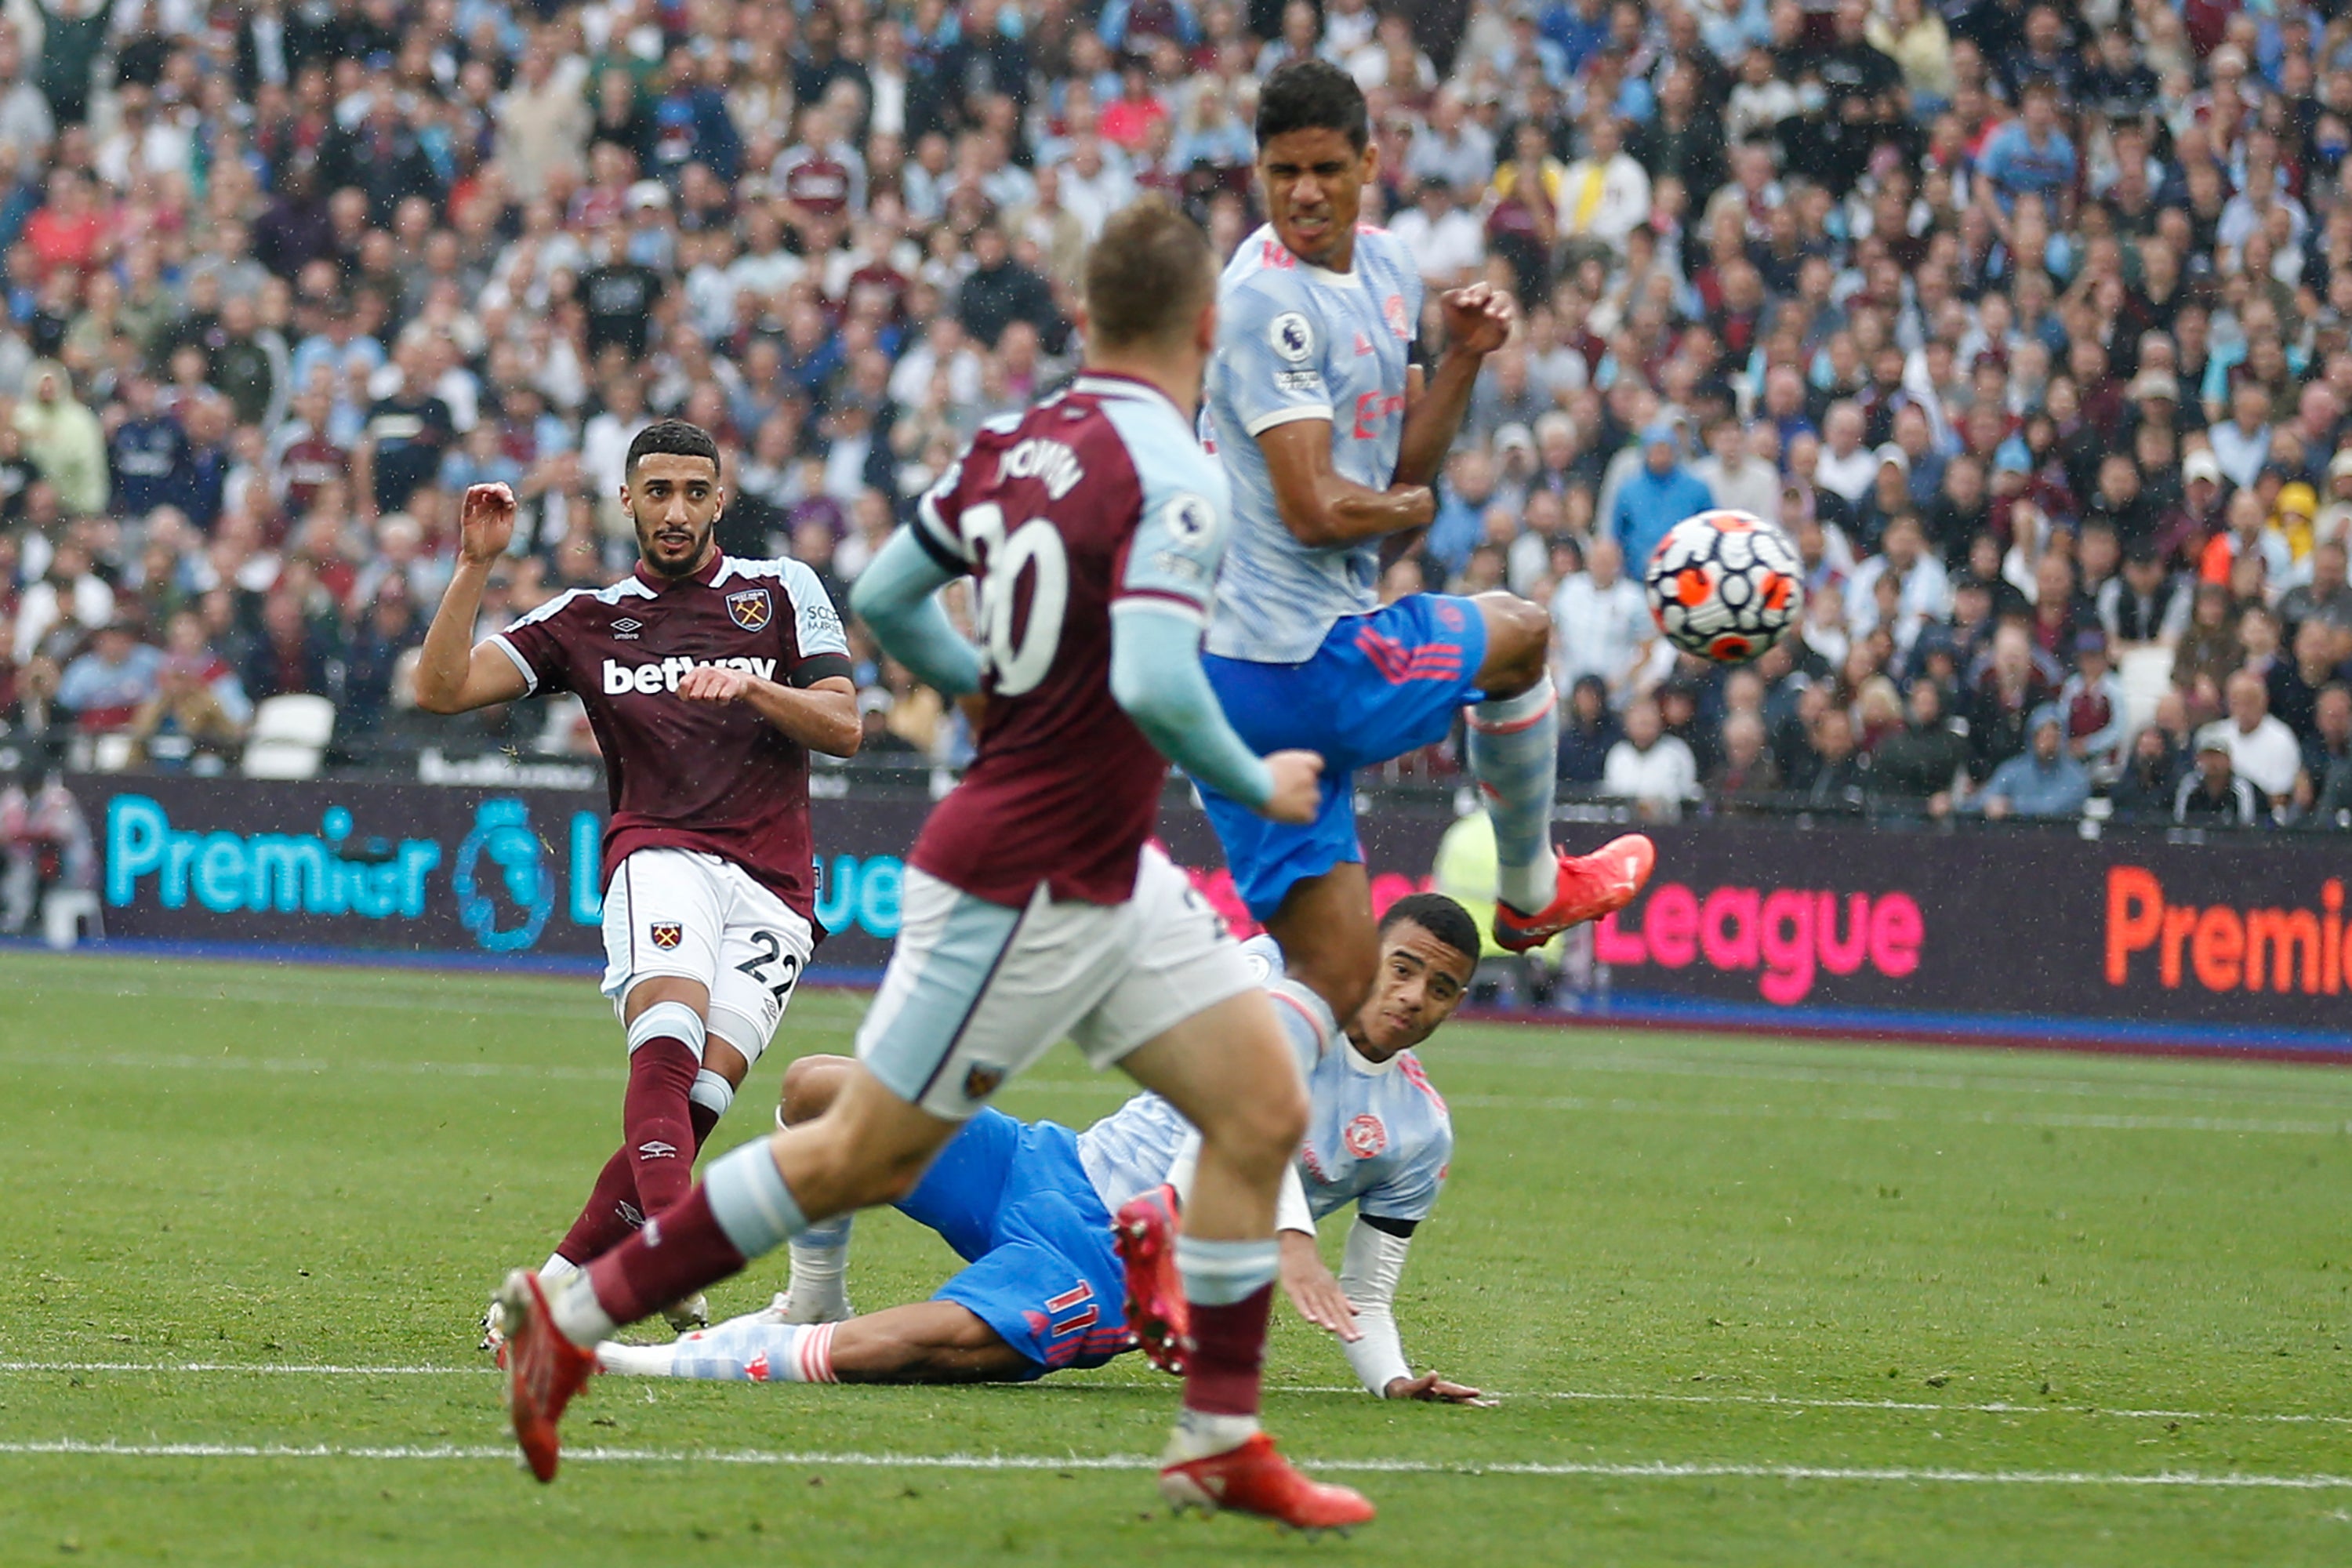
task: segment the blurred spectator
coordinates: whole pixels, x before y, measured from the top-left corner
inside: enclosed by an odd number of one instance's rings
[[[1871,793],[1872,760],[1858,745],[1853,720],[1845,708],[1832,704],[1824,706],[1811,721],[1809,732],[1810,748],[1789,782],[1793,795],[1808,809],[1833,812],[1860,813]]]
[[[93,886],[98,864],[93,837],[86,816],[61,778],[51,776],[30,793],[14,779],[0,788],[0,934],[15,935],[26,930],[46,891],[54,888],[86,889]]]
[[[2008,759],[1996,769],[1978,796],[1983,815],[1994,821],[2006,817],[2065,817],[2078,815],[2090,794],[2091,777],[2083,765],[2066,752],[2063,718],[2057,705],[2044,705],[2034,711],[2029,726],[2031,740],[2027,751]]]
[[[2268,710],[2268,690],[2261,676],[2242,669],[2230,678],[2224,690],[2228,716],[2218,730],[2229,745],[2232,771],[2258,792],[2271,808],[2284,807],[2293,793],[2302,766],[2300,747],[2292,730]]]
[[[1575,687],[1590,678],[1602,682],[1612,706],[1621,706],[1632,692],[1637,672],[1647,663],[1657,634],[1642,585],[1622,574],[1623,552],[1614,539],[1594,539],[1587,553],[1585,569],[1563,578],[1551,601],[1557,687]]]
[[[1682,741],[1664,732],[1658,706],[1645,696],[1630,702],[1624,713],[1624,736],[1608,752],[1601,784],[1602,794],[1633,803],[1637,814],[1648,820],[1670,820],[1679,816],[1684,803],[1698,797],[1698,772],[1691,752]]]
[[[2150,723],[2137,733],[2109,793],[2114,819],[2124,823],[2169,820],[2174,817],[2179,782],[2189,768],[2189,759],[2181,754],[2164,728]]]
[[[96,514],[106,509],[109,492],[105,437],[97,416],[75,398],[70,378],[63,365],[45,361],[28,367],[24,379],[29,395],[16,405],[14,425],[23,442],[23,452],[43,480],[55,488],[59,505],[75,515]]]
[[[2217,725],[2201,733],[2197,743],[2193,767],[2179,781],[2174,798],[2172,819],[2181,824],[2253,827],[2264,820],[2267,814],[2253,786],[2235,772],[2232,761],[2233,747],[2224,725]]]
[[[1970,778],[1979,783],[1989,780],[1999,765],[2026,750],[2029,718],[2058,694],[2024,628],[2012,621],[1999,627],[1981,672],[1974,678],[1963,716],[1969,725]]]
[[[1707,795],[1730,814],[1770,804],[1779,796],[1782,782],[1768,743],[1768,731],[1759,713],[1740,711],[1727,718],[1722,727],[1722,755],[1710,771],[1706,782]]]
[[[1948,815],[1969,758],[1967,740],[1948,722],[1942,689],[1932,679],[1914,681],[1906,706],[1905,728],[1883,740],[1873,752],[1872,787],[1877,799],[1939,817]]]
[[[1562,716],[1558,776],[1562,784],[1577,786],[1599,785],[1604,778],[1611,752],[1625,736],[1611,703],[1607,688],[1600,675],[1587,674],[1575,678]]]
[[[2114,773],[2125,738],[2126,702],[2122,684],[2109,667],[2105,635],[2095,628],[2078,632],[2074,649],[2075,668],[2063,684],[2057,700],[2062,716],[2066,753],[2099,780]]]
[[[2304,742],[2303,772],[2297,786],[2296,805],[2301,808],[2332,824],[2336,812],[2352,806],[2352,689],[2336,680],[2320,689],[2315,708],[2314,731]]]
[[[143,764],[168,769],[185,768],[199,753],[224,759],[240,738],[241,727],[225,708],[207,680],[205,663],[196,658],[173,655],[162,662],[155,693],[141,706],[128,726],[135,743],[134,759]]]
[[[1706,485],[1682,465],[1678,433],[1672,425],[1661,422],[1650,425],[1641,432],[1641,464],[1616,491],[1609,521],[1609,533],[1622,548],[1626,561],[1646,563],[1673,524],[1713,504]]]
[[[79,727],[87,732],[114,731],[127,728],[141,707],[155,695],[163,661],[162,652],[141,639],[137,623],[119,616],[100,628],[91,639],[90,648],[65,666],[57,690],[58,704],[73,715]]]
[[[261,609],[261,631],[246,660],[242,679],[247,694],[257,703],[271,697],[293,693],[332,695],[339,671],[334,647],[328,634],[306,619],[301,601],[289,591],[280,589],[268,595]]]
[[[2145,646],[2177,647],[2188,626],[2194,596],[2193,587],[2183,576],[2168,571],[2162,553],[2151,540],[2126,544],[2121,571],[2100,587],[2096,603],[2100,624],[2116,652]]]

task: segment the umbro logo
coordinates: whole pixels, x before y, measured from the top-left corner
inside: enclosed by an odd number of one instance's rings
[[[625,640],[635,640],[642,628],[642,624],[635,619],[625,617],[613,623],[611,628],[615,637]]]
[[[652,1159],[675,1158],[678,1149],[676,1145],[658,1140],[652,1140],[639,1145],[636,1152],[642,1158]]]

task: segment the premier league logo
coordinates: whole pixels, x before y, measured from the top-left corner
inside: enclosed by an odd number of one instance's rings
[[[725,603],[731,618],[742,630],[758,632],[769,625],[772,617],[772,601],[769,589],[756,588],[728,595]]]
[[[475,826],[459,846],[453,868],[453,883],[460,921],[482,948],[493,952],[516,952],[530,949],[541,935],[554,903],[555,885],[552,870],[544,864],[540,838],[530,826],[527,803],[516,798],[496,798],[479,803]]]
[[[1268,327],[1268,343],[1283,360],[1294,364],[1304,363],[1312,354],[1313,336],[1307,317],[1292,310],[1276,316]]]

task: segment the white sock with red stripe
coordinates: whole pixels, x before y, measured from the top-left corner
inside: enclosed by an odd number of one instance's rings
[[[831,1383],[838,1381],[831,1362],[831,1346],[836,1324],[802,1325],[774,1323],[753,1314],[682,1336],[669,1345],[645,1347],[602,1344],[597,1351],[600,1366],[607,1373],[726,1381]]]
[[[1558,701],[1548,674],[1523,693],[1475,705],[1468,718],[1467,762],[1482,790],[1496,837],[1499,900],[1522,913],[1538,912],[1553,902],[1559,876],[1549,831],[1555,791],[1559,735]]]

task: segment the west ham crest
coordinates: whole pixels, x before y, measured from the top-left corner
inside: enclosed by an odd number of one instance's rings
[[[726,606],[734,623],[746,631],[758,632],[769,625],[772,617],[772,602],[770,591],[765,588],[755,588],[730,594],[725,600]]]
[[[992,1094],[1003,1081],[1006,1073],[1003,1068],[983,1064],[974,1064],[968,1070],[963,1082],[963,1096],[970,1100],[981,1100]]]
[[[655,922],[650,925],[649,934],[652,944],[658,949],[675,951],[682,942],[682,925],[678,922]]]

